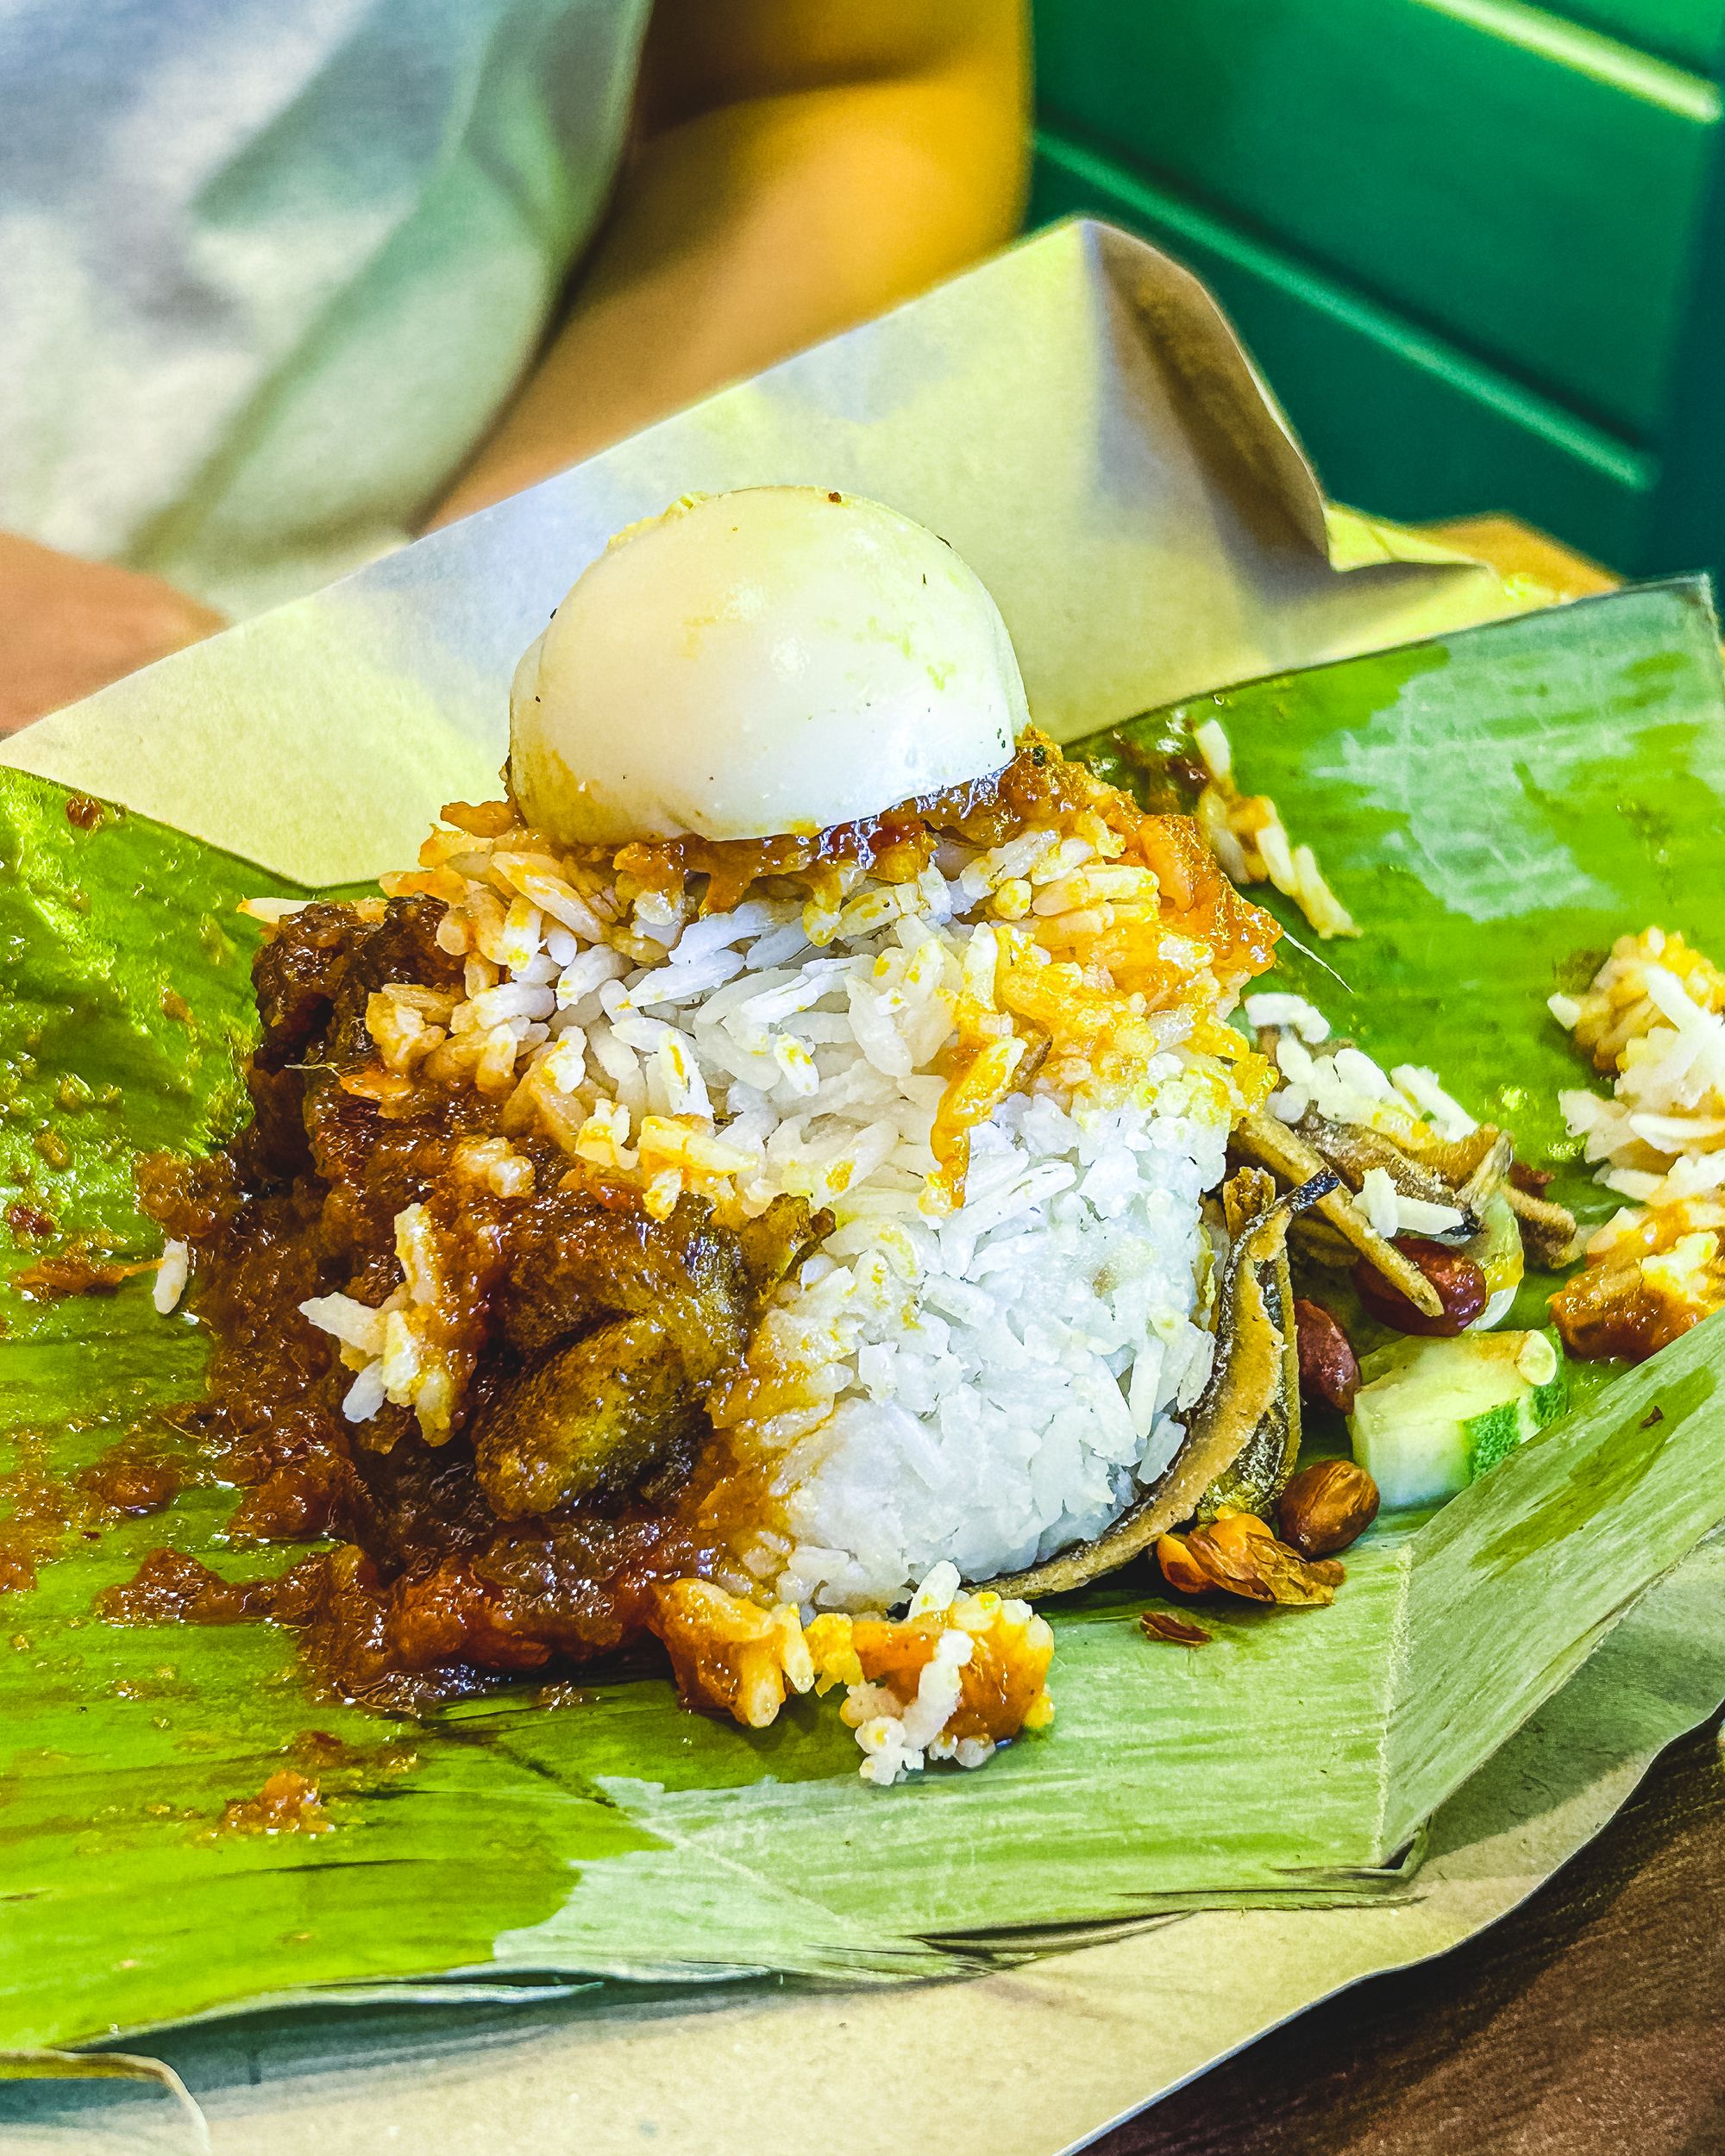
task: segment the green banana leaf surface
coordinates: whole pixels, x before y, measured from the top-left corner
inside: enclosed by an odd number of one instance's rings
[[[145,1273],[100,1294],[0,1300],[0,2047],[60,2045],[252,2000],[464,1973],[493,1988],[562,1971],[663,1979],[764,1969],[886,1981],[987,1964],[1164,1911],[1235,1901],[1315,1902],[1408,1892],[1424,1821],[1573,1670],[1637,1594],[1725,1516],[1725,1319],[1713,1319],[1636,1372],[1579,1372],[1571,1413],[1436,1515],[1387,1517],[1353,1550],[1335,1607],[1315,1613],[1205,1605],[1202,1651],[1147,1641],[1136,1620],[1159,1589],[1140,1568],[1055,1608],[1057,1723],[971,1776],[934,1771],[888,1794],[861,1784],[850,1732],[812,1700],[757,1733],[685,1714],[649,1665],[601,1684],[517,1685],[422,1722],[382,1717],[310,1693],[287,1636],[264,1626],[113,1628],[93,1614],[94,1597],[165,1543],[237,1576],[273,1560],[223,1545],[232,1492],[193,1483],[162,1514],[118,1518],[77,1479],[105,1449],[198,1388],[204,1346],[191,1319],[155,1314]],[[1574,1156],[1555,1099],[1581,1072],[1543,999],[1587,980],[1615,935],[1658,921],[1725,956],[1725,693],[1704,586],[1654,586],[1242,688],[1098,734],[1087,750],[1126,780],[1191,724],[1222,718],[1245,785],[1272,794],[1365,931],[1314,957],[1287,950],[1287,978],[1377,1056],[1431,1064],[1474,1112],[1505,1122],[1587,1218],[1610,1209]],[[254,932],[235,904],[286,887],[211,848],[20,774],[0,771],[0,1240],[12,1276],[73,1241],[106,1259],[153,1260],[160,1244],[133,1203],[132,1163],[140,1149],[217,1145],[241,1117]],[[224,1808],[287,1765],[318,1782],[331,1832],[242,1836],[217,1830]],[[1528,1281],[1519,1317],[1536,1322],[1551,1281]]]

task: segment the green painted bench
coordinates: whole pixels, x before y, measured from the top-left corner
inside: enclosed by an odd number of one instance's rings
[[[1413,521],[1491,508],[1514,511],[1627,573],[1725,563],[1725,204],[1721,201],[1721,60],[1725,0],[1566,0],[1562,13],[1516,0],[1035,0],[1039,122],[1032,222],[1082,210],[1135,229],[1197,271],[1216,291],[1287,407],[1333,494]]]

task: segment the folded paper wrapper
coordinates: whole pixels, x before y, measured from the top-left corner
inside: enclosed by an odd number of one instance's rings
[[[441,800],[492,794],[506,746],[506,685],[518,655],[611,532],[685,492],[775,482],[835,486],[884,499],[948,537],[990,586],[1015,640],[1037,722],[1066,739],[1180,697],[1508,614],[1540,597],[1412,535],[1329,508],[1291,433],[1212,300],[1187,273],[1124,234],[1081,223],[1057,229],[882,318],[733,388],[538,488],[388,557],[323,592],[243,624],[0,743],[0,761],[108,798],[310,885],[357,880],[410,862]],[[1440,1813],[1412,1902],[1389,1907],[1207,1912],[982,1979],[868,1990],[737,1986],[680,1994],[605,1985],[568,2003],[511,2009],[396,2008],[342,2026],[298,2016],[162,2041],[211,2099],[223,2151],[273,2149],[288,2127],[330,2152],[374,2148],[389,2134],[447,2151],[555,2146],[576,2122],[583,2146],[771,2156],[806,2148],[811,2091],[825,2090],[821,2146],[840,2156],[920,2144],[953,2156],[1054,2156],[1342,1984],[1452,1946],[1523,1898],[1612,1814],[1662,1745],[1710,1712],[1722,1687],[1708,1606],[1725,1582],[1725,1548],[1707,1546],[1645,1599],[1573,1681]],[[49,2103],[15,2083],[5,2108]]]
[[[1057,229],[886,317],[732,388],[561,476],[402,550],[317,595],[240,624],[0,743],[0,761],[111,799],[310,885],[354,881],[410,862],[442,800],[494,795],[506,744],[506,689],[516,662],[578,573],[617,530],[687,492],[788,482],[881,498],[944,536],[977,572],[1002,607],[1038,723],[1063,740],[1196,691],[1379,648],[1513,611],[1518,601],[1493,573],[1418,538],[1326,507],[1318,483],[1215,304],[1188,273],[1126,235],[1083,223]]]

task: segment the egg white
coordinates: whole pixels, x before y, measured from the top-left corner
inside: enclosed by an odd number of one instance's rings
[[[901,514],[875,501],[786,486],[689,498],[620,534],[580,577],[518,666],[511,693],[511,785],[529,822],[570,844],[692,835],[721,840],[817,831],[999,770],[1028,717],[1022,680],[1000,611],[981,581],[945,542]]]

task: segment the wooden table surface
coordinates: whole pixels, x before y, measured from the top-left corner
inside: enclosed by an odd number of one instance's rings
[[[1725,2140],[1725,1778],[1716,1723],[1672,1747],[1616,1820],[1512,1916],[1440,1959],[1359,1985],[1287,2025],[1092,2146],[1097,2156],[1718,2156]]]
[[[1617,1820],[1510,1918],[1438,1961],[1371,1981],[1307,2014],[1093,2146],[1098,2156],[1720,2156],[1725,2143],[1725,1777],[1717,1723],[1673,1746]],[[1489,516],[1429,529],[1506,571],[1529,574],[1567,598],[1610,588],[1615,580],[1595,564],[1508,517]]]

